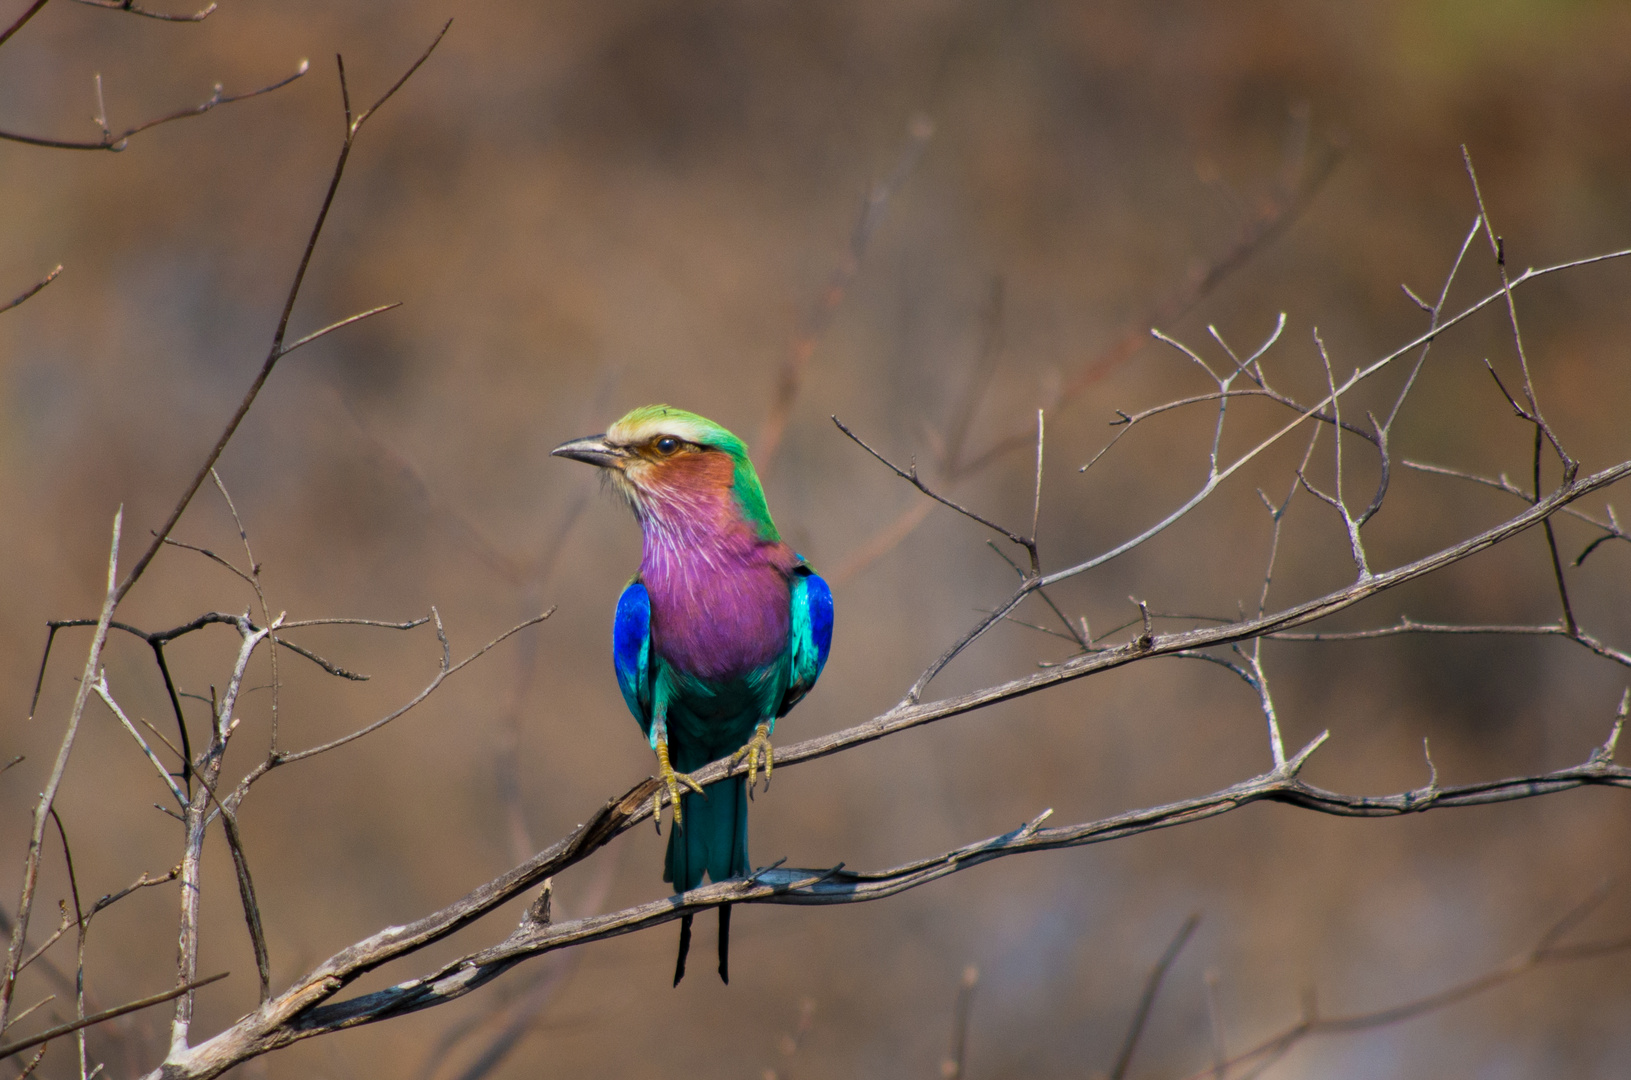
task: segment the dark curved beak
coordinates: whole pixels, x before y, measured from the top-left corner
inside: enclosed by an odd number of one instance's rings
[[[564,457],[605,468],[622,468],[629,455],[626,450],[608,443],[603,435],[593,435],[564,443],[551,451],[551,455]]]

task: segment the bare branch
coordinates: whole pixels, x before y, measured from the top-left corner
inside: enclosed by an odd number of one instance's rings
[[[1434,304],[1428,305],[1418,297],[1406,286],[1401,286],[1409,297],[1430,316],[1429,323],[1430,331],[1438,326],[1450,289],[1465,258],[1467,251],[1483,226],[1484,220],[1481,214],[1476,217],[1463,242],[1446,277],[1438,298]],[[1425,363],[1432,344],[1431,340],[1425,342],[1384,423],[1378,429],[1384,434],[1390,430]]]
[[[967,1039],[973,996],[979,977],[978,967],[968,964],[962,973],[954,1010],[952,1039],[948,1056],[942,1063],[941,1074],[943,1080],[961,1080],[965,1074]]]
[[[227,977],[231,973],[223,972],[175,988],[51,1028],[22,1040],[0,1046],[0,1059],[21,1051],[73,1032],[143,1009],[169,1001]]]
[[[1401,464],[1415,470],[1469,481],[1503,491],[1527,502],[1533,502],[1529,494],[1514,484],[1503,475],[1495,480],[1466,471],[1404,459]],[[1613,509],[1609,506],[1607,521],[1600,520],[1574,507],[1568,507],[1560,512],[1604,531],[1605,535],[1596,539],[1573,564],[1578,566],[1589,552],[1606,540],[1617,539],[1631,542],[1631,534],[1621,528],[1614,516]]]
[[[32,4],[0,34],[0,45],[2,45],[14,35],[45,6],[47,0],[35,0]]]
[[[1042,584],[1049,585],[1085,572],[1136,548],[1174,523],[1203,501],[1222,482],[1276,444],[1286,435],[1332,403],[1334,396],[1343,394],[1383,369],[1398,358],[1426,343],[1506,295],[1505,291],[1496,291],[1471,305],[1453,317],[1365,367],[1357,370],[1329,396],[1237,458],[1233,463],[1215,473],[1197,494],[1155,525],[1103,554],[1043,577]],[[1567,269],[1631,255],[1631,249],[1622,249],[1611,253],[1537,269],[1531,268],[1510,282],[1510,288],[1515,288],[1531,280]],[[1559,492],[1572,486],[1567,484]]]
[[[1543,934],[1535,946],[1499,967],[1440,991],[1402,1004],[1370,1012],[1336,1017],[1321,1017],[1311,1005],[1299,1022],[1228,1059],[1192,1074],[1187,1080],[1255,1076],[1304,1040],[1325,1035],[1347,1034],[1376,1029],[1419,1017],[1493,989],[1542,967],[1614,955],[1631,950],[1631,938],[1566,945],[1556,944],[1602,897],[1600,892],[1569,912]]]
[[[43,278],[9,302],[0,306],[0,313],[14,309],[41,291],[59,276],[63,269],[63,265],[59,264]]]
[[[1020,535],[939,494],[925,484],[919,476],[915,462],[909,470],[904,470],[895,465],[859,437],[834,415],[831,420],[846,436],[901,478],[907,481],[928,497],[993,530],[1015,543],[1030,550],[1034,548],[1034,539]]]
[[[1500,781],[1384,796],[1347,796],[1306,785],[1296,775],[1323,735],[1281,769],[1202,797],[1074,826],[1042,828],[1046,814],[1017,830],[926,859],[876,872],[767,868],[747,878],[717,883],[599,917],[543,925],[526,920],[502,943],[451,961],[425,976],[343,1002],[311,1008],[284,1029],[269,1029],[265,1009],[195,1049],[201,1069],[189,1070],[187,1061],[170,1060],[175,1076],[213,1076],[227,1046],[236,1046],[237,1060],[316,1035],[429,1008],[464,995],[531,956],[644,929],[726,903],[815,905],[850,904],[885,898],[998,858],[1024,852],[1083,846],[1213,817],[1258,801],[1275,801],[1336,816],[1388,816],[1527,798],[1592,783],[1631,788],[1631,769],[1592,761],[1556,772]],[[327,997],[329,985],[348,982],[390,958],[414,951],[524,890],[523,880],[565,868],[648,814],[651,780],[611,802],[590,822],[531,861],[432,917],[382,932],[323,963],[268,1007],[275,1013],[282,1002]]]
[[[301,337],[283,349],[284,356],[337,330],[402,306],[402,302],[398,301],[379,306],[351,315]]]
[[[160,777],[175,797],[179,806],[186,808],[188,799],[176,783],[174,778],[152,750],[111,695],[104,672],[100,673],[93,689],[136,742],[144,755],[155,768]]]
[[[188,14],[177,14],[157,12],[142,8],[132,0],[76,0],[79,4],[106,9],[123,11],[139,16],[161,21],[200,23],[217,10],[218,4],[212,1],[204,9]]]
[[[1548,520],[1543,524],[1556,586],[1561,606],[1564,624],[1571,636],[1578,635],[1579,629],[1572,606],[1552,522]],[[1541,498],[1541,465],[1543,428],[1537,423],[1535,429],[1533,452],[1533,500]]]
[[[834,270],[826,286],[807,317],[800,333],[794,337],[780,370],[776,393],[752,454],[762,473],[770,468],[799,393],[807,365],[859,270],[871,237],[883,221],[890,200],[914,170],[934,132],[934,124],[927,116],[914,116],[908,125],[907,140],[889,177],[872,185],[864,201],[844,258]]]
[[[22,875],[21,891],[9,946],[3,980],[0,984],[0,1031],[5,1030],[22,958],[38,877],[43,837],[46,821],[65,772],[95,675],[99,669],[102,650],[117,600],[117,568],[122,520],[122,506],[114,517],[107,575],[107,591],[62,741],[50,775],[37,803]]]
[[[222,84],[216,84],[210,97],[196,106],[184,108],[137,124],[116,135],[106,127],[105,110],[99,107],[98,120],[103,129],[101,138],[93,141],[56,139],[22,134],[0,130],[0,139],[47,148],[78,150],[101,150],[119,152],[125,149],[131,137],[157,126],[206,113],[219,106],[250,99],[276,91],[302,77],[309,69],[309,61],[302,60],[294,74],[261,88],[234,95],[225,94]],[[98,94],[100,97],[100,82],[98,77]]]
[[[214,802],[220,815],[233,864],[246,924],[255,956],[259,983],[260,1000],[263,1004],[270,998],[270,961],[258,901],[235,814],[232,809],[222,804],[209,784],[199,777],[200,785],[210,800]]]
[[[1193,913],[1184,921],[1149,974],[1113,1067],[1109,1074],[1110,1080],[1124,1080],[1164,978],[1199,924],[1200,913]]]
[[[403,706],[364,727],[326,743],[296,752],[279,752],[270,762],[274,765],[290,764],[340,747],[374,732],[414,708],[438,688],[443,681],[518,632],[548,619],[554,613],[554,608],[525,620],[493,639],[470,655],[457,663],[449,664],[447,639],[442,630],[440,620],[433,607],[432,612],[443,649],[442,662],[436,675],[422,690]],[[257,777],[259,773],[251,773],[250,777]]]
[[[1513,295],[1513,282],[1509,277],[1505,257],[1503,240],[1494,230],[1467,147],[1463,144],[1461,148],[1466,171],[1469,178],[1502,283],[1502,292],[1523,377],[1523,393],[1528,406],[1527,416],[1545,436],[1562,464],[1565,479],[1572,479],[1578,469],[1578,464],[1563,448],[1556,435],[1542,415],[1535,392],[1530,368],[1523,342]]]
[[[324,618],[284,621],[282,626],[287,629],[326,625],[364,626],[400,630],[410,630],[426,624],[432,621],[433,615],[428,615],[415,619],[397,622],[375,620],[360,618]]]
[[[117,591],[121,599],[139,578],[175,527],[181,516],[225,449],[279,361],[289,351],[284,345],[288,324],[340,183],[355,140],[364,122],[399,90],[405,82],[428,59],[451,25],[450,19],[426,49],[391,87],[365,111],[353,117],[342,63],[340,67],[342,96],[347,122],[346,133],[326,191],[285,299],[271,345],[259,371],[200,468],[177,501],[169,517],[157,532],[154,541],[138,560]]]

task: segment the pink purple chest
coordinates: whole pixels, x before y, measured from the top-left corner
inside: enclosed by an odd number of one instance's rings
[[[790,596],[787,572],[793,556],[783,543],[762,543],[745,534],[726,537],[709,537],[682,544],[653,543],[649,537],[640,573],[651,600],[653,644],[658,654],[683,672],[709,680],[742,677],[776,659],[787,647],[790,619]]]

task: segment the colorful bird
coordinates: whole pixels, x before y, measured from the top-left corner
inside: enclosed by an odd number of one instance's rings
[[[828,656],[833,622],[832,594],[824,581],[779,537],[744,443],[726,429],[698,415],[663,405],[635,408],[602,434],[566,442],[551,453],[604,468],[613,487],[626,498],[643,531],[641,568],[618,599],[613,636],[614,665],[623,697],[656,754],[662,783],[653,799],[655,815],[666,792],[674,810],[663,876],[678,892],[698,887],[705,872],[715,882],[751,873],[747,847],[747,797],[762,763],[767,791],[774,760],[770,740],[774,725],[813,688]],[[724,756],[747,758],[748,771],[703,789],[688,773]],[[728,983],[729,904],[719,907],[719,974]],[[693,916],[683,915],[675,984],[684,976]]]

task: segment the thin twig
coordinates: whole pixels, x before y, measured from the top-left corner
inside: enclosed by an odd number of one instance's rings
[[[48,0],[35,0],[32,4],[0,34],[0,45],[2,45],[14,35],[45,6]]]
[[[59,264],[43,278],[9,302],[0,306],[0,313],[8,311],[17,307],[38,293],[58,277],[63,270],[63,266]]]
[[[978,968],[974,965],[967,965],[963,971],[954,1008],[952,1036],[948,1056],[942,1063],[941,1074],[943,1080],[961,1080],[965,1075],[967,1040],[973,997],[979,978]]]
[[[111,1008],[83,1018],[51,1028],[22,1040],[0,1046],[0,1059],[67,1034],[143,1009],[169,1001],[227,977],[230,972],[223,972],[218,974],[182,985],[167,991]]]
[[[974,521],[989,528],[1017,544],[1030,550],[1034,547],[1034,539],[1020,535],[942,495],[930,488],[919,476],[915,463],[908,469],[902,469],[894,464],[857,435],[834,415],[831,420],[846,436],[901,478],[905,480],[930,498]]]
[[[79,4],[111,10],[117,10],[155,20],[174,22],[201,22],[218,9],[217,3],[211,1],[204,9],[188,14],[177,14],[157,12],[140,7],[132,0],[76,0]]]
[[[106,127],[105,112],[99,108],[98,119],[103,128],[101,138],[93,141],[55,139],[0,130],[0,140],[4,140],[48,148],[76,150],[100,150],[119,152],[125,149],[131,137],[157,126],[206,113],[219,106],[250,99],[276,91],[302,77],[309,69],[309,61],[302,60],[294,74],[264,87],[239,94],[226,95],[221,84],[216,84],[210,97],[198,105],[181,109],[137,124],[116,135]]]
[[[1109,1074],[1110,1080],[1124,1080],[1164,978],[1199,924],[1201,914],[1193,913],[1183,923],[1149,974],[1113,1067]]]
[[[808,363],[860,269],[870,239],[882,223],[890,200],[915,168],[933,134],[934,125],[926,116],[914,116],[908,125],[907,140],[889,177],[872,185],[865,198],[846,252],[806,319],[800,333],[793,338],[779,374],[776,393],[752,454],[762,473],[771,467],[802,385]]]
[[[1483,198],[1477,175],[1466,146],[1461,147],[1464,164],[1497,267],[1502,284],[1502,291],[1523,378],[1522,388],[1528,408],[1526,415],[1544,435],[1562,464],[1565,480],[1573,479],[1579,465],[1564,449],[1555,433],[1542,414],[1534,388],[1530,367],[1523,342],[1513,295],[1514,282],[1510,280],[1506,263],[1503,238],[1496,233]]]
[[[1597,901],[1595,897],[1572,910],[1545,932],[1534,947],[1496,968],[1445,989],[1408,1002],[1365,1013],[1323,1018],[1311,1006],[1297,1023],[1242,1052],[1191,1075],[1187,1080],[1256,1076],[1304,1040],[1315,1037],[1372,1030],[1413,1019],[1467,999],[1504,984],[1541,967],[1613,955],[1631,950],[1631,938],[1566,945],[1557,945],[1557,940]]]
[[[107,575],[107,590],[62,741],[50,775],[37,803],[22,875],[21,891],[7,956],[6,967],[0,986],[0,1032],[6,1028],[33,905],[46,821],[63,778],[100,660],[114,609],[118,600],[116,585],[122,518],[122,506],[114,517]]]
[[[180,807],[185,808],[189,802],[187,796],[183,793],[168,769],[159,759],[112,696],[106,680],[106,672],[102,671],[99,675],[93,689],[136,742],[143,754],[155,768],[161,779],[172,793]]]
[[[353,117],[344,76],[343,62],[339,63],[342,97],[347,122],[345,135],[326,191],[285,299],[269,350],[256,376],[203,463],[176,503],[164,525],[156,533],[154,541],[138,560],[119,588],[118,595],[121,599],[139,578],[172,531],[245,417],[280,359],[289,351],[284,345],[287,328],[318,241],[331,208],[353,146],[363,124],[398,91],[429,57],[451,26],[450,19],[429,45],[396,82],[367,109]],[[334,327],[365,316],[359,315]]]
[[[276,765],[288,764],[327,752],[366,736],[398,718],[416,706],[437,689],[446,678],[456,673],[516,633],[542,622],[553,614],[554,608],[525,620],[496,637],[457,663],[449,663],[447,639],[442,629],[439,616],[432,610],[443,651],[441,664],[435,677],[410,701],[383,717],[357,730],[328,742],[296,752],[279,753],[276,758]]]

